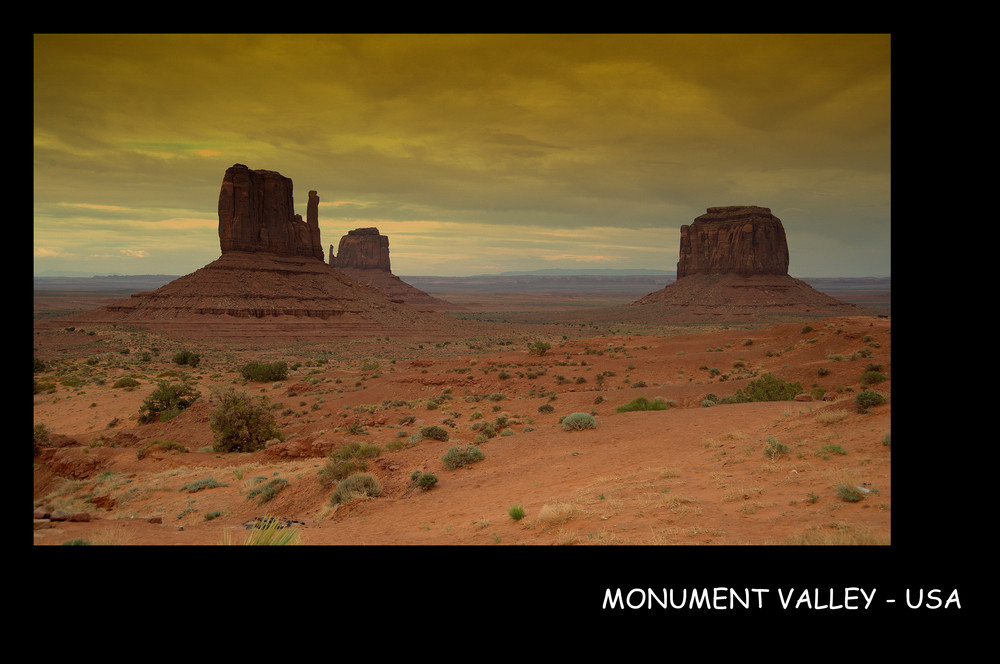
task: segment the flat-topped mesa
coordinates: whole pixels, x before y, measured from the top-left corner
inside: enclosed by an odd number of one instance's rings
[[[236,164],[226,170],[219,197],[219,238],[222,252],[272,253],[281,256],[306,256],[325,260],[318,222],[318,195],[310,190],[306,222],[294,212],[292,180],[274,171],[262,170],[250,170],[246,165]]]
[[[677,279],[696,274],[787,275],[789,259],[785,233],[781,221],[767,208],[755,206],[708,207],[707,213],[696,218],[692,224],[680,226],[681,231]]]
[[[339,269],[343,268],[352,269],[375,269],[391,273],[389,254],[389,238],[380,234],[377,228],[358,228],[350,231],[341,238],[337,252],[334,255],[333,244],[330,248],[329,262],[332,267]]]

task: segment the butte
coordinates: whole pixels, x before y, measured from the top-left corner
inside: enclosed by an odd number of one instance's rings
[[[649,322],[704,322],[779,321],[802,317],[815,318],[839,315],[870,315],[867,309],[826,295],[788,274],[789,255],[785,232],[781,222],[768,208],[753,206],[710,207],[691,224],[680,227],[680,246],[676,281],[628,305],[634,319]]]
[[[329,264],[352,280],[371,286],[385,294],[395,302],[404,303],[422,311],[456,311],[464,309],[464,307],[433,296],[403,281],[391,272],[388,237],[380,234],[377,228],[360,228],[348,231],[341,239],[335,255],[333,245],[330,246]]]
[[[465,323],[441,313],[421,311],[394,300],[378,290],[352,280],[326,263],[320,237],[317,193],[310,190],[305,221],[293,211],[293,181],[274,171],[252,170],[239,163],[226,170],[218,203],[220,258],[153,291],[142,292],[95,310],[64,317],[58,323],[131,325],[175,337],[260,345],[389,335],[394,336],[452,337],[463,332]]]

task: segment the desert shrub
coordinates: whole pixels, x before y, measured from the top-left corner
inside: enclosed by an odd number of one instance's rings
[[[172,357],[172,360],[175,364],[196,367],[200,362],[200,355],[191,351],[185,350],[180,352],[179,352]]]
[[[856,396],[856,403],[858,412],[863,413],[867,413],[871,407],[881,404],[885,402],[885,397],[877,391],[865,389]]]
[[[661,400],[657,399],[652,401],[642,396],[640,396],[627,403],[617,407],[616,411],[620,413],[638,411],[666,410],[670,408],[669,404]]]
[[[139,423],[146,423],[158,421],[164,412],[182,411],[196,401],[200,395],[188,382],[171,383],[167,381],[160,381],[157,387],[144,402],[140,408]]]
[[[515,504],[511,506],[508,510],[508,514],[513,520],[518,521],[522,519],[525,515],[525,511],[523,507]]]
[[[362,361],[360,368],[363,371],[374,371],[380,369],[380,364],[376,359],[367,358]]]
[[[566,416],[562,421],[562,428],[567,431],[574,430],[593,429],[597,427],[596,421],[594,417],[588,413],[578,412]]]
[[[841,484],[836,487],[836,492],[841,499],[847,502],[859,502],[864,498],[863,494],[857,487]]]
[[[247,494],[247,500],[251,500],[257,498],[258,505],[262,505],[268,502],[289,485],[289,482],[283,478],[274,478],[262,486],[251,489]]]
[[[194,493],[206,489],[228,486],[227,484],[221,483],[210,477],[205,479],[195,481],[185,485],[180,488],[179,491],[186,491],[189,493]]]
[[[188,448],[178,443],[167,441],[155,440],[138,449],[136,453],[138,461],[145,458],[153,447],[157,447],[163,450],[175,453],[187,453],[189,452]]]
[[[134,388],[139,386],[140,384],[138,381],[131,377],[122,377],[117,380],[113,385],[113,389],[125,388],[128,389]]]
[[[758,378],[749,382],[745,390],[739,387],[734,394],[721,399],[718,403],[736,403],[793,400],[795,396],[803,391],[800,382],[787,382],[772,374],[764,374]]]
[[[254,400],[247,394],[228,388],[217,393],[218,402],[210,416],[210,427],[214,434],[215,440],[213,450],[217,452],[251,452],[263,449],[269,440],[281,437],[274,417],[262,400]]]
[[[777,441],[772,437],[767,438],[767,444],[764,450],[765,456],[771,459],[775,459],[788,453],[789,449],[788,445]]]
[[[538,407],[538,412],[543,413],[550,413],[554,411],[554,407],[550,404],[546,403]]]
[[[436,425],[431,425],[420,428],[420,436],[423,438],[428,438],[440,441],[446,441],[450,438],[446,429]]]
[[[34,454],[37,455],[41,447],[49,444],[50,440],[50,435],[47,427],[43,424],[35,424],[33,430],[33,444]]]
[[[272,382],[286,380],[288,373],[288,367],[286,363],[282,361],[267,363],[252,361],[240,367],[240,372],[244,380],[255,382]]]
[[[415,470],[411,475],[411,480],[414,486],[422,490],[429,490],[435,486],[438,480],[438,479],[434,474],[418,470]]]
[[[543,356],[552,346],[547,342],[538,340],[528,345],[528,353],[532,355]]]
[[[346,478],[338,483],[331,497],[331,504],[341,504],[365,497],[376,497],[382,495],[382,487],[378,480],[372,475],[368,473],[356,473]]]
[[[876,370],[870,370],[863,373],[861,377],[861,385],[865,386],[877,384],[887,380],[887,376]]]
[[[473,445],[468,445],[466,448],[452,447],[442,456],[442,460],[447,469],[453,469],[475,462],[483,460],[485,456],[483,452]]]
[[[801,333],[804,334],[813,331],[813,327],[809,325],[804,325],[801,330]]]
[[[381,448],[376,445],[352,441],[343,447],[328,453],[326,464],[319,472],[321,485],[327,488],[333,487],[336,483],[356,473],[367,471],[367,459],[375,458],[381,454]]]

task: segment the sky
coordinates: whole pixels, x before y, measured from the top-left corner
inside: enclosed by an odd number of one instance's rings
[[[391,269],[395,275],[459,276],[539,269],[676,269],[681,227],[716,205],[768,206],[783,223],[789,247],[789,274],[796,277],[890,276],[890,36],[885,34],[388,34],[107,34],[35,34],[34,39],[34,273],[187,274],[219,258],[218,195],[226,169],[234,164],[279,172],[293,181],[295,210],[304,217],[309,190],[318,191],[322,243],[327,250],[352,228],[375,227],[389,238]]]

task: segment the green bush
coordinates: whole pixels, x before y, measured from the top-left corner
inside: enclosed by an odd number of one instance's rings
[[[178,491],[186,491],[189,493],[194,493],[206,489],[229,486],[227,484],[219,482],[213,478],[210,477],[205,479],[195,481],[181,487]]]
[[[594,417],[588,413],[578,412],[566,416],[562,421],[562,428],[567,431],[574,430],[593,429],[597,427],[596,421]]]
[[[264,363],[253,361],[244,365],[240,368],[240,372],[244,380],[255,382],[272,382],[286,380],[288,373],[288,367],[286,363],[282,361],[278,361],[270,363]]]
[[[214,434],[215,440],[213,450],[217,452],[251,452],[263,449],[269,440],[281,437],[274,418],[270,411],[261,400],[254,400],[247,394],[228,388],[217,393],[218,402],[210,416],[210,427]]]
[[[162,413],[166,411],[182,411],[195,402],[200,395],[188,382],[171,383],[167,381],[160,381],[157,387],[144,402],[140,408],[139,423],[143,424],[158,421]]]
[[[881,404],[885,402],[885,397],[877,391],[865,389],[856,396],[856,403],[858,412],[863,413],[867,413],[871,407]]]
[[[247,493],[247,500],[251,500],[256,497],[258,500],[258,505],[262,505],[268,502],[289,485],[289,482],[283,478],[274,478],[262,486],[254,488]]]
[[[529,354],[533,355],[542,356],[552,347],[549,343],[540,340],[529,344],[528,348]]]
[[[841,499],[847,502],[859,502],[864,498],[863,494],[857,487],[846,485],[838,485],[836,488],[836,492]]]
[[[546,403],[538,407],[538,412],[543,413],[550,413],[554,411],[554,407],[550,404]]]
[[[508,510],[508,514],[513,520],[518,521],[525,517],[525,512],[524,508],[520,505],[512,505]]]
[[[382,487],[378,480],[372,475],[368,473],[356,473],[346,478],[338,483],[331,497],[331,504],[342,504],[365,497],[376,497],[382,495]]]
[[[376,445],[354,441],[348,443],[343,447],[336,450],[332,450],[328,453],[326,464],[319,472],[321,485],[327,489],[353,474],[367,470],[367,459],[375,458],[381,454],[381,448]]]
[[[428,438],[440,441],[446,441],[450,438],[446,429],[436,425],[422,427],[420,430],[420,436],[423,438]]]
[[[861,385],[865,386],[878,384],[888,379],[885,375],[878,371],[865,371],[861,377]]]
[[[442,460],[447,469],[454,469],[475,462],[483,460],[485,456],[483,452],[473,445],[468,445],[466,448],[452,447],[442,456]]]
[[[415,470],[411,475],[411,480],[414,486],[425,491],[429,490],[435,486],[438,480],[438,479],[434,474],[418,470]]]
[[[172,357],[172,361],[176,364],[181,365],[185,365],[195,367],[200,363],[200,355],[188,350],[184,350],[176,354]]]
[[[764,450],[766,456],[771,459],[776,459],[783,455],[787,454],[790,448],[787,444],[781,443],[776,440],[772,437],[767,438],[767,445]]]
[[[140,384],[138,381],[131,377],[122,377],[117,380],[113,385],[113,389],[125,388],[128,389],[134,388],[139,386]]]
[[[749,382],[745,390],[740,388],[732,395],[722,398],[718,403],[738,403],[793,400],[796,395],[803,392],[801,384],[797,382],[787,382],[772,374],[764,374],[758,378]]]
[[[669,404],[661,400],[657,399],[652,401],[642,396],[636,398],[625,404],[617,407],[617,412],[622,413],[626,412],[641,411],[666,410],[670,408]]]

